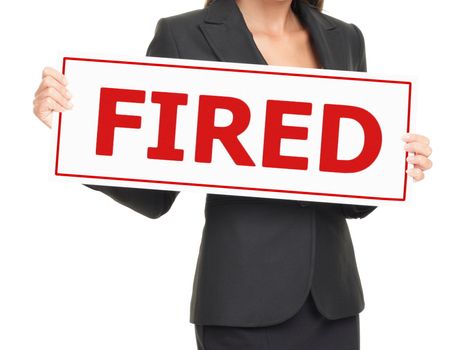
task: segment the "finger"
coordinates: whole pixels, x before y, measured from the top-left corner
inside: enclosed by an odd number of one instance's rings
[[[407,157],[407,161],[417,167],[423,170],[427,170],[431,168],[432,166],[432,161],[426,157],[418,154],[416,155],[410,155]]]
[[[404,147],[406,151],[423,155],[427,157],[431,156],[432,150],[430,146],[424,143],[414,142],[409,142],[411,143],[406,143]]]
[[[37,100],[42,100],[46,98],[46,97],[50,97],[56,101],[54,102],[56,102],[66,109],[68,109],[72,108],[72,105],[70,101],[61,94],[58,90],[53,87],[50,87],[45,89],[37,96]]]
[[[64,112],[66,109],[59,104],[50,97],[45,97],[45,98],[37,102],[35,106],[35,114],[40,118],[38,119],[43,119],[47,117],[50,113],[55,111],[58,112]]]
[[[52,111],[48,110],[48,112],[42,113],[38,111],[38,107],[35,105],[34,104],[34,109],[33,111],[34,113],[38,118],[40,120],[50,128],[52,128]]]
[[[62,83],[58,81],[54,78],[50,76],[46,76],[42,81],[40,85],[35,94],[36,97],[43,92],[43,90],[53,87],[54,88],[64,96],[62,97],[69,99],[71,98],[71,94]]]
[[[52,87],[59,91],[64,97],[68,99],[71,98],[71,94],[65,86],[51,76],[47,76],[49,77],[46,77],[42,80],[40,85],[35,94],[36,97],[46,89]]]
[[[63,74],[51,67],[45,67],[43,70],[42,74],[42,78],[44,78],[48,76],[50,76],[61,83],[61,84],[66,85],[68,84],[68,82],[66,78]]]
[[[423,169],[418,165],[414,165],[414,168],[417,168],[423,171],[424,172],[426,171]]]
[[[425,176],[423,171],[421,169],[417,168],[411,168],[406,170],[407,174],[413,178],[415,182],[422,180],[424,177]]]
[[[405,133],[407,134],[403,134],[401,137],[402,140],[408,142],[419,142],[424,144],[429,145],[430,141],[426,136],[418,134],[410,133]]]

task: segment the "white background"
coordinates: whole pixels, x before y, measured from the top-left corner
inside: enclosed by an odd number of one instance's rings
[[[0,129],[1,168],[0,261],[0,349],[195,349],[193,325],[188,322],[192,282],[204,218],[204,194],[182,192],[169,213],[157,220],[150,220],[113,201],[104,195],[78,184],[60,184],[48,181],[50,130],[32,115],[32,99],[45,65],[60,67],[60,55],[68,50],[111,55],[144,55],[159,18],[202,7],[202,1],[82,1],[76,2],[51,1],[7,2],[0,11],[0,30],[2,34],[0,91],[2,125]],[[366,299],[366,309],[361,315],[361,349],[467,349],[465,337],[467,242],[464,220],[466,214],[465,153],[466,112],[465,107],[466,52],[463,2],[458,0],[393,2],[368,0],[326,0],[326,13],[359,26],[366,38],[368,67],[370,72],[418,75],[419,85],[416,132],[429,136],[432,142],[434,167],[426,175],[426,179],[414,186],[415,204],[410,207],[379,207],[364,220],[349,220]]]

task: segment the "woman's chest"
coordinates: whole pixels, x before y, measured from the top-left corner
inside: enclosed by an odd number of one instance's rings
[[[256,45],[263,57],[269,65],[276,65],[302,67],[313,68],[322,68],[318,57],[313,47],[308,33],[304,30],[286,36],[274,37],[266,35],[252,33]]]

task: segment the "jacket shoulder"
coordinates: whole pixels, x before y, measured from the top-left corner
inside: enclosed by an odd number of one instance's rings
[[[182,13],[161,18],[165,21],[172,27],[189,27],[196,26],[201,23],[202,23],[206,14],[206,7],[201,9],[197,9]]]
[[[331,27],[335,30],[339,31],[344,40],[346,46],[352,59],[354,70],[361,71],[366,71],[366,63],[365,40],[362,32],[358,26],[353,23],[345,21],[324,13],[320,13],[321,19]]]
[[[201,26],[205,23],[206,17],[208,13],[208,8],[201,8],[170,16],[159,18],[159,37],[170,38],[170,40],[160,40],[159,43],[165,48],[168,44],[176,47],[176,57],[181,58],[189,59],[216,60],[211,47],[206,39]],[[173,49],[170,54],[175,53]]]
[[[197,44],[200,45],[198,31],[199,24],[203,22],[205,14],[205,9],[197,9],[190,11],[170,16],[160,17],[157,22],[154,36],[148,48],[147,53],[148,56],[156,56],[176,58],[190,58],[188,57],[184,57],[187,50]]]
[[[324,13],[320,13],[323,20],[327,22],[332,26],[341,31],[350,39],[354,41],[358,44],[362,37],[363,36],[359,28],[353,23],[345,21]]]

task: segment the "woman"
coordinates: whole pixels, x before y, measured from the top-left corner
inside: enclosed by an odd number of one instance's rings
[[[359,312],[363,310],[364,300],[346,219],[366,217],[376,206],[351,205],[207,194],[205,212],[206,218],[194,281],[189,322],[194,323],[198,349],[208,350],[227,349],[314,349],[359,349]],[[159,20],[154,37],[147,50],[147,55],[179,58],[362,71],[367,70],[363,35],[357,27],[321,13],[322,0],[209,0],[204,8]],[[179,192],[105,186],[85,185],[104,193],[120,203],[150,218],[158,218],[169,210]],[[52,111],[62,112],[72,107],[64,76],[54,69],[46,68],[34,102],[34,113],[50,127]],[[410,133],[404,137],[407,151],[416,154],[406,160],[415,166],[407,172],[416,182],[424,178],[424,170],[431,168],[429,139],[424,136]]]

